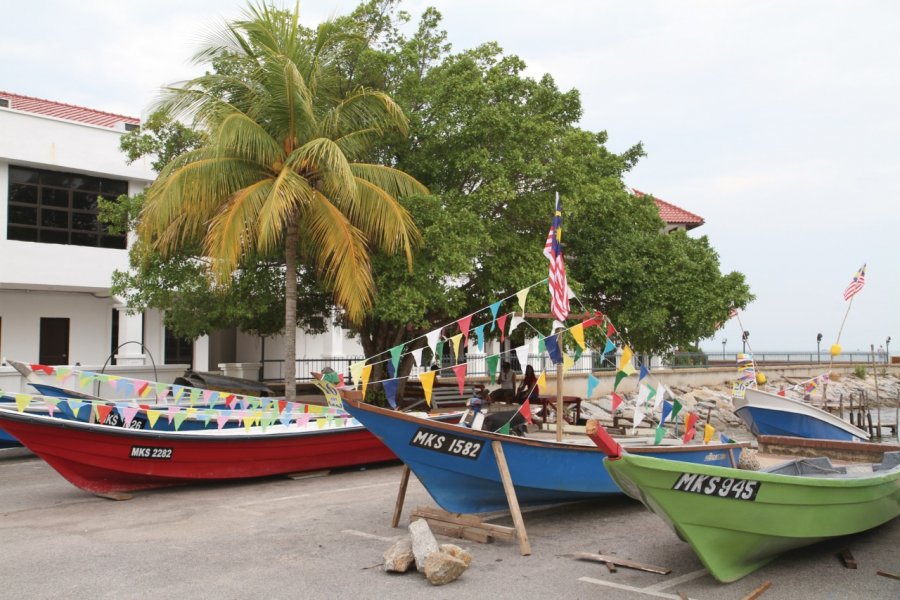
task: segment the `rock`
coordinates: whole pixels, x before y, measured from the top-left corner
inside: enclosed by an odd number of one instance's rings
[[[415,561],[415,557],[413,551],[411,538],[408,536],[399,540],[395,543],[387,550],[383,553],[384,563],[384,570],[390,572],[397,572],[402,573],[406,572]]]
[[[419,572],[424,572],[426,559],[431,553],[439,552],[439,547],[437,542],[427,523],[424,519],[420,519],[411,522],[408,528],[410,533],[412,551],[414,555],[416,567]]]
[[[425,561],[424,568],[424,572],[429,582],[435,585],[443,585],[452,581],[459,577],[467,568],[467,564],[461,559],[441,551],[437,551],[429,554]]]
[[[442,544],[440,547],[440,551],[463,561],[467,567],[471,564],[472,556],[467,550],[453,544]]]
[[[738,468],[746,470],[757,471],[760,469],[760,464],[756,450],[748,449],[745,448],[741,453],[739,461]]]

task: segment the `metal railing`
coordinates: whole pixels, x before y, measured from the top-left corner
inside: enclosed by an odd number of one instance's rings
[[[661,358],[661,367],[674,369],[719,367],[736,365],[738,352],[680,352]],[[326,366],[343,375],[350,382],[350,365],[363,359],[363,357],[296,359],[298,381],[312,380],[312,372],[321,372]],[[757,365],[811,364],[827,365],[830,360],[828,354],[806,351],[790,352],[763,352],[752,355]],[[615,371],[617,356],[612,352],[605,355],[586,352],[575,361],[569,373],[583,373],[595,371]],[[441,368],[448,369],[456,364],[467,363],[467,376],[488,376],[486,355],[469,353],[457,361],[451,356],[444,355]],[[263,381],[273,381],[283,379],[284,359],[267,359],[263,361]],[[872,354],[867,352],[846,352],[836,357],[834,364],[853,364],[872,365]],[[548,354],[529,354],[528,363],[538,372],[555,370]],[[513,369],[519,373],[524,371],[519,363],[518,354],[512,353],[501,357],[500,365],[505,360],[511,363]],[[876,353],[875,360],[878,365],[887,364],[887,357]],[[423,368],[418,366],[415,372],[422,372]],[[452,375],[451,371],[446,371],[441,375]]]

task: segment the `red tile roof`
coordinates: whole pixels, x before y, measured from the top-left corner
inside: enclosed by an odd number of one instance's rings
[[[654,198],[660,213],[660,217],[668,224],[684,224],[688,230],[703,225],[705,222],[703,218],[672,204],[656,198]],[[632,193],[636,196],[644,196],[646,194],[636,189],[631,188]]]
[[[10,109],[44,115],[72,121],[110,128],[120,128],[120,123],[126,123],[140,125],[140,120],[136,118],[58,102],[0,91],[0,99],[8,100]]]

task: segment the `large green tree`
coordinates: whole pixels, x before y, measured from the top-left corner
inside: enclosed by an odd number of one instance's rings
[[[375,257],[377,301],[359,332],[368,356],[486,305],[546,276],[548,264],[542,253],[556,191],[563,197],[564,240],[571,285],[587,307],[607,312],[637,351],[658,352],[691,345],[711,333],[732,306],[744,306],[752,297],[740,273],[721,274],[717,255],[705,238],[695,239],[682,234],[661,235],[664,226],[652,198],[632,196],[621,180],[644,153],[639,143],[618,154],[607,149],[607,133],[583,130],[578,124],[583,112],[577,90],[560,90],[549,75],[536,79],[525,75],[526,63],[491,43],[458,53],[451,53],[438,11],[427,9],[409,37],[398,33],[407,18],[392,0],[372,1],[362,4],[345,24],[371,43],[344,47],[344,74],[355,82],[383,86],[400,103],[410,120],[410,135],[377,150],[428,186],[434,198],[410,208],[425,237],[411,273],[394,256]],[[547,302],[549,296],[542,287],[531,294],[536,303]]]
[[[369,255],[372,247],[389,254],[402,251],[409,267],[418,234],[409,214],[397,200],[399,196],[428,193],[425,187],[399,169],[365,162],[372,144],[387,131],[406,132],[407,122],[400,107],[384,92],[360,86],[344,89],[335,65],[335,50],[344,38],[340,31],[326,22],[310,37],[299,27],[299,3],[290,18],[265,6],[249,6],[243,19],[227,24],[196,56],[197,62],[224,61],[230,68],[211,72],[169,90],[162,106],[174,116],[190,116],[207,137],[202,145],[171,160],[148,190],[137,231],[142,240],[164,255],[200,243],[218,279],[226,282],[250,254],[269,256],[283,253],[285,264],[285,383],[287,400],[295,396],[296,283],[299,262],[311,264],[351,321],[360,321],[372,305],[373,287]]]

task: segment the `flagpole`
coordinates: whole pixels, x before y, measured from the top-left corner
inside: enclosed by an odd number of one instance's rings
[[[839,345],[840,339],[855,296],[855,294],[850,297],[850,300],[848,306],[839,329],[835,343],[835,346]],[[828,380],[827,378],[822,388],[822,400],[823,406],[827,405],[827,394]],[[830,379],[835,355],[831,348],[829,350],[829,361],[828,376]]]

